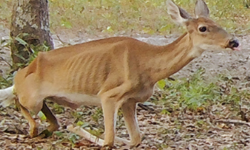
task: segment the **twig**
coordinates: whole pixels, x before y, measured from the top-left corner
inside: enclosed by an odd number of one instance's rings
[[[12,65],[2,57],[0,57],[0,61],[4,61],[5,63],[9,65],[9,67],[12,67]]]
[[[61,39],[59,35],[56,35],[59,41],[64,45],[69,45],[67,46],[71,45],[72,45],[72,44],[65,42]]]
[[[72,126],[74,125],[69,125],[68,127],[67,125],[67,130],[76,134],[82,137],[91,142],[95,143],[100,146],[103,146],[104,142],[104,140],[100,138],[93,135],[87,131],[78,126],[74,127]],[[128,140],[117,137],[115,137],[115,142],[122,144],[130,145],[129,144],[131,143]]]
[[[83,129],[78,126],[74,127],[72,126],[74,125],[69,125],[68,127],[67,125],[67,130],[72,132],[78,135],[79,135],[84,138],[90,141],[91,142],[95,143],[100,146],[103,146],[104,142],[103,140],[95,136]]]
[[[151,108],[141,103],[138,103],[138,107],[139,107],[144,110],[153,112],[155,111]]]
[[[138,107],[140,107],[142,109],[152,113],[159,113],[159,111],[153,108],[148,107],[150,106],[145,105],[142,103],[138,103]]]
[[[226,120],[222,119],[224,120],[214,120],[215,122],[222,123],[228,123],[242,125],[246,125],[250,127],[250,123],[244,121],[238,120]]]

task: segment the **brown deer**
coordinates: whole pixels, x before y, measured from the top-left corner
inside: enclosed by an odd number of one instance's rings
[[[46,134],[46,131],[53,132],[59,128],[58,122],[44,101],[45,99],[49,99],[59,104],[70,107],[74,109],[82,105],[93,105],[102,107],[104,117],[105,133],[103,145],[110,147],[114,146],[116,118],[118,109],[121,108],[124,116],[125,122],[130,138],[130,145],[135,146],[139,145],[142,137],[140,133],[136,115],[136,107],[138,102],[144,102],[152,95],[154,84],[158,81],[168,77],[178,71],[195,58],[201,55],[203,51],[213,49],[228,49],[237,50],[239,45],[237,40],[209,18],[209,11],[206,4],[203,0],[197,0],[195,10],[195,18],[191,17],[186,11],[179,7],[173,1],[167,0],[168,13],[175,22],[185,27],[187,31],[171,44],[163,46],[152,45],[129,37],[116,37],[103,39],[67,47],[61,48],[47,52],[40,52],[35,60],[27,67],[18,71],[15,76],[13,86],[0,91],[0,101],[3,106],[7,106],[15,101],[24,117],[28,120],[30,127],[29,135],[32,137],[38,136],[38,129],[35,121],[30,114],[30,112],[37,114],[40,110],[44,113],[50,125],[42,134]]]

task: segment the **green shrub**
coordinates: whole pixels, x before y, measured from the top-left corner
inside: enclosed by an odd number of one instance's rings
[[[194,75],[189,78],[178,79],[174,80],[162,80],[158,82],[158,86],[161,90],[159,95],[152,99],[154,99],[156,103],[160,103],[163,107],[163,113],[169,113],[169,111],[173,111],[179,109],[189,109],[195,111],[199,110],[200,108],[204,108],[210,105],[218,103],[229,104],[233,106],[237,109],[240,104],[242,99],[248,99],[250,94],[245,90],[239,90],[234,83],[232,79],[229,79],[224,76],[220,75],[219,77],[215,77],[213,81],[207,81],[204,75],[206,69],[200,68]]]

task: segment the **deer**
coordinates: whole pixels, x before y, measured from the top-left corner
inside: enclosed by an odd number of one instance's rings
[[[1,106],[6,107],[14,103],[19,107],[22,115],[28,120],[29,126],[29,136],[32,138],[48,132],[51,133],[59,129],[59,123],[54,115],[45,103],[45,99],[49,99],[55,103],[75,109],[83,105],[89,106],[91,105],[101,107],[103,112],[105,130],[103,144],[104,147],[111,147],[115,145],[116,120],[118,110],[121,108],[130,140],[128,144],[132,147],[138,146],[142,141],[142,135],[140,131],[137,119],[137,104],[146,101],[153,93],[155,84],[160,80],[167,78],[181,69],[195,58],[201,55],[204,51],[213,50],[239,50],[239,43],[237,39],[226,31],[209,17],[209,10],[206,4],[203,0],[197,0],[193,17],[186,11],[177,5],[171,0],[167,0],[166,4],[167,8],[167,12],[175,23],[184,27],[186,32],[171,43],[163,46],[155,45],[140,41],[130,37],[114,37],[96,40],[80,44],[60,48],[46,52],[39,52],[38,56],[26,67],[17,71],[14,80],[13,86],[0,90],[0,98]],[[44,113],[49,124],[48,128],[38,135],[38,126],[30,113],[37,114],[41,111]]]

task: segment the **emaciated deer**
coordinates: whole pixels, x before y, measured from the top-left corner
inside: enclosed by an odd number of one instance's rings
[[[59,125],[55,117],[47,106],[44,100],[49,99],[59,104],[68,106],[74,109],[82,105],[90,105],[101,106],[103,111],[105,129],[104,146],[114,146],[115,130],[117,112],[120,107],[124,116],[126,126],[131,140],[129,145],[134,146],[140,145],[142,137],[140,133],[136,115],[136,107],[138,102],[144,102],[152,95],[154,84],[158,81],[168,77],[178,71],[195,58],[201,55],[203,51],[214,49],[228,49],[237,50],[239,45],[236,39],[209,18],[209,11],[204,1],[200,0],[196,1],[195,14],[196,17],[191,17],[186,11],[179,7],[173,1],[167,0],[168,13],[175,22],[185,27],[187,31],[171,44],[163,46],[152,45],[129,37],[116,37],[98,40],[72,46],[61,48],[47,52],[40,52],[35,60],[27,67],[18,71],[15,76],[13,86],[0,91],[1,104],[6,107],[15,101],[17,106],[19,106],[24,117],[28,120],[30,127],[29,135],[32,137],[38,136],[38,129],[35,121],[30,114],[30,112],[37,114],[40,110],[44,113],[50,125],[46,131],[52,132],[58,129]]]

